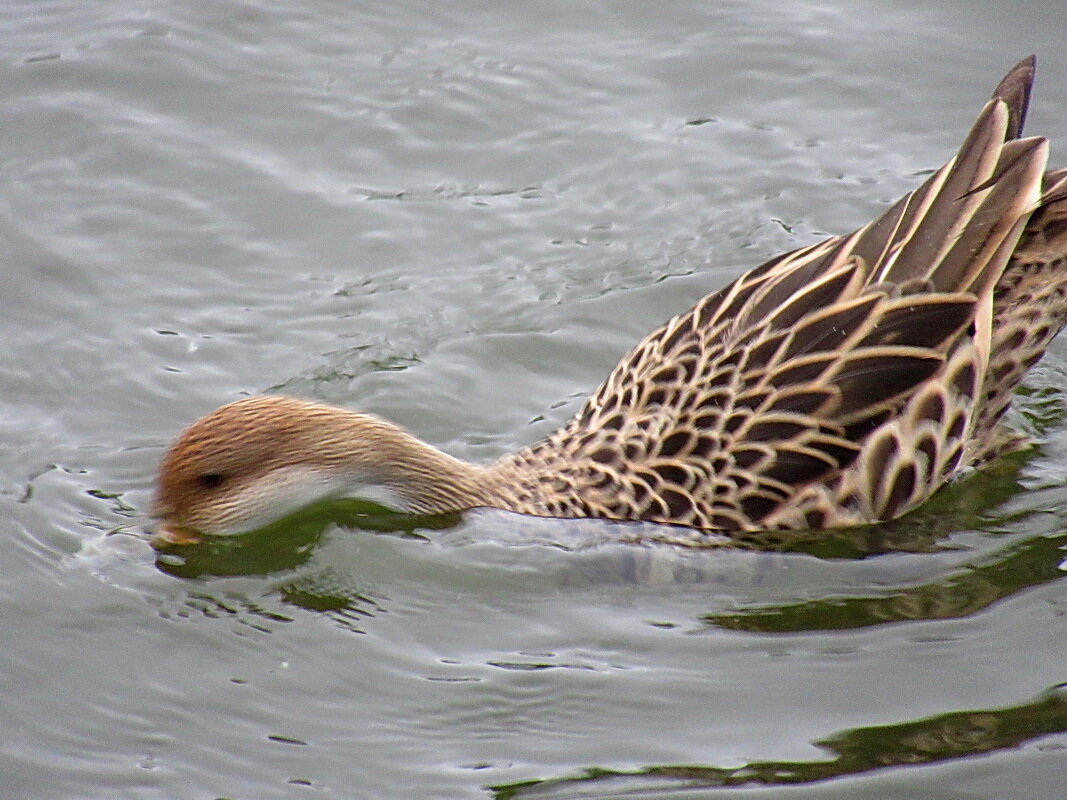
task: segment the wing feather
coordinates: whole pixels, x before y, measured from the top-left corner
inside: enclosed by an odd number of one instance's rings
[[[1030,349],[1015,341],[1032,323],[1032,301],[1049,272],[1065,272],[1046,253],[1067,251],[1067,170],[1045,173],[1049,147],[1043,138],[1019,139],[1026,114],[1033,71],[1033,58],[1020,62],[996,88],[953,159],[862,229],[784,254],[747,273],[650,334],[625,357],[566,427],[517,457],[544,464],[583,505],[579,511],[729,530],[845,524],[891,518],[912,508],[976,455],[976,444],[998,421],[1013,385],[1067,318],[1063,275],[1041,297],[1057,298],[1060,317],[1040,328],[1041,342]],[[566,515],[568,500],[552,497],[549,512]],[[993,410],[979,412],[985,397]]]

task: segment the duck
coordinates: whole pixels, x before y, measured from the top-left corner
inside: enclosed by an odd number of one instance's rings
[[[645,337],[623,358],[568,422],[542,440],[485,465],[459,460],[381,417],[303,399],[270,395],[246,397],[221,407],[188,426],[165,453],[157,474],[153,508],[159,542],[179,544],[255,530],[324,498],[352,495],[404,514],[435,515],[488,507],[539,517],[653,522],[726,537],[757,531],[824,529],[889,521],[913,510],[949,482],[1028,442],[1003,423],[1014,390],[1067,321],[1067,169],[1048,169],[1048,139],[1022,136],[1036,63],[1032,55],[1014,66],[995,89],[952,159],[865,227],[775,257],[708,295]]]

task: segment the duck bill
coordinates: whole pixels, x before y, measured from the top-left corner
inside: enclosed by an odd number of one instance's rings
[[[202,536],[189,529],[172,525],[161,525],[155,532],[150,541],[151,545],[157,549],[172,546],[181,546],[195,544],[202,541]]]

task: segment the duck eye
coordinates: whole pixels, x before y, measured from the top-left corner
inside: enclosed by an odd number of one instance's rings
[[[202,488],[209,489],[216,489],[224,483],[224,476],[218,473],[205,473],[197,476],[197,481]]]

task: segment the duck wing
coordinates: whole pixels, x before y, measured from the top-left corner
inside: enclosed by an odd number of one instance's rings
[[[993,345],[994,294],[1032,213],[1047,206],[1052,196],[1043,184],[1048,146],[1044,138],[1020,139],[1033,72],[1032,58],[1019,63],[1000,84],[951,161],[871,223],[852,234],[793,251],[752,270],[647,336],[625,357],[567,426],[516,457],[519,464],[544,478],[525,510],[553,515],[643,519],[727,531],[851,524],[895,517],[914,507],[969,462]]]

